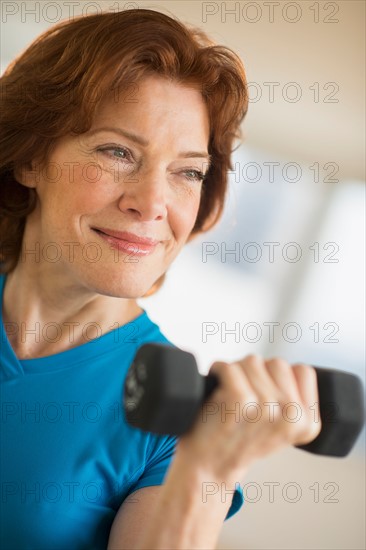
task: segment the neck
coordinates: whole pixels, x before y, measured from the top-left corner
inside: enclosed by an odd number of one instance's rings
[[[56,270],[52,273],[49,265],[27,263],[18,265],[6,278],[3,295],[3,322],[10,344],[19,359],[35,358],[55,354],[88,342],[132,321],[144,311],[138,305],[135,299],[114,297],[99,294],[96,289],[88,288],[66,274]]]

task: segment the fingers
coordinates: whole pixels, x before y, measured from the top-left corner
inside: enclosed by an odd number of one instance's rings
[[[319,401],[317,379],[316,372],[314,368],[309,365],[302,364],[298,363],[293,365],[292,371],[296,380],[302,402],[307,405],[313,405],[314,403]]]
[[[266,364],[260,355],[249,355],[242,360],[227,364],[219,361],[213,364],[209,373],[215,373],[220,379],[227,389],[230,389],[235,392],[245,392],[248,400],[262,399],[266,399],[270,396],[277,399],[278,393],[276,385],[266,369]]]
[[[303,403],[314,402],[314,383],[316,389],[317,385],[315,371],[311,367],[299,364],[295,370],[286,360],[278,358],[265,360],[259,355],[247,355],[243,360],[228,364],[220,361],[213,363],[210,371],[218,376],[222,385],[234,392],[243,392],[247,397],[256,398],[262,401],[268,399],[291,402],[292,401]],[[309,368],[314,372],[308,373]],[[301,389],[305,383],[305,389]]]
[[[319,406],[319,399],[317,377],[315,369],[309,365],[301,364],[294,364],[292,368],[298,385],[300,396],[304,405],[304,409],[308,414],[308,427],[304,434],[304,438],[297,444],[305,444],[310,442],[316,438],[319,434],[322,428]]]
[[[266,361],[266,368],[274,383],[277,387],[281,393],[286,393],[284,394],[288,397],[288,401],[292,401],[296,397],[298,393],[297,382],[292,368],[290,364],[284,360],[279,358],[274,358]]]
[[[225,391],[229,391],[234,396],[242,397],[244,395],[248,400],[255,399],[255,393],[252,388],[247,377],[240,364],[236,362],[230,364],[224,362],[218,361],[213,363],[210,369],[209,373],[218,376],[220,388]]]
[[[260,407],[269,402],[278,403],[282,408],[294,402],[298,410],[301,410],[302,421],[298,427],[300,431],[302,425],[307,426],[305,430],[305,437],[316,436],[320,429],[320,419],[318,398],[317,378],[315,369],[309,365],[299,363],[292,366],[286,361],[280,358],[265,360],[259,355],[249,355],[242,360],[232,363],[216,362],[211,368],[211,372],[215,372],[219,378],[221,387],[229,391],[233,399],[243,400],[247,402],[256,402]],[[311,420],[318,425],[309,427]]]
[[[239,362],[239,363],[247,378],[249,383],[252,387],[254,392],[260,400],[265,400],[270,396],[275,400],[278,396],[277,387],[267,368],[266,363],[260,355],[249,355],[244,360]]]

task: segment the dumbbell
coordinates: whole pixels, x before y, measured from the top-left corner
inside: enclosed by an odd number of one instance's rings
[[[198,370],[196,360],[192,354],[167,344],[156,344],[148,343],[139,348],[129,369],[125,380],[123,392],[123,401],[126,420],[130,426],[149,432],[162,435],[180,436],[188,432],[195,422],[203,404],[218,385],[220,380],[213,373],[203,377]],[[343,457],[350,452],[362,429],[365,418],[365,408],[362,381],[356,376],[347,372],[314,366],[316,371],[319,397],[319,409],[322,426],[321,432],[312,442],[295,447],[316,454]]]

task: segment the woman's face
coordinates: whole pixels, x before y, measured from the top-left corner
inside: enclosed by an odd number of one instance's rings
[[[57,142],[48,163],[32,183],[39,198],[37,208],[28,218],[29,234],[41,243],[41,261],[59,269],[74,282],[105,295],[132,298],[142,296],[167,269],[186,242],[195,223],[199,207],[202,183],[201,178],[208,168],[209,121],[206,107],[199,90],[171,82],[154,74],[139,82],[137,90],[105,100],[95,117],[91,131],[78,136],[67,136]],[[127,240],[114,241],[94,229],[114,232],[126,232],[158,242],[153,246],[135,243],[132,237],[124,235]],[[55,262],[57,250],[61,258]]]

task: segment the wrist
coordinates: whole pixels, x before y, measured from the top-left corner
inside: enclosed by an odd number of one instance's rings
[[[190,453],[182,446],[180,446],[178,441],[173,462],[171,467],[179,471],[186,471],[192,478],[193,487],[201,487],[203,483],[208,481],[219,484],[226,484],[227,487],[234,487],[236,483],[244,479],[250,467],[249,463],[247,464],[241,464],[239,468],[237,466],[231,468],[227,465],[223,465],[218,468],[213,467],[214,465],[207,464],[197,461],[192,460]]]

